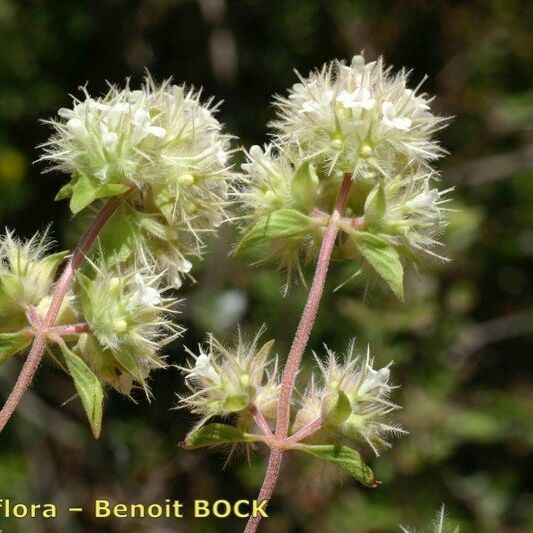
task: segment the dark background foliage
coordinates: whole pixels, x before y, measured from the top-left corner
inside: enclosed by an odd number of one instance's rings
[[[271,94],[282,92],[295,81],[293,67],[304,73],[332,58],[348,58],[363,49],[370,59],[382,53],[390,64],[412,68],[415,83],[427,72],[426,90],[439,96],[434,104],[440,113],[456,117],[441,139],[451,154],[442,162],[443,184],[456,186],[453,215],[446,237],[449,265],[429,262],[421,272],[407,275],[407,301],[403,306],[377,282],[367,290],[354,282],[332,292],[353,271],[353,267],[334,267],[310,347],[319,349],[323,341],[339,352],[355,336],[362,351],[369,342],[379,365],[394,359],[395,400],[405,407],[399,416],[410,434],[377,460],[364,450],[383,484],[376,490],[364,489],[315,462],[288,456],[264,531],[351,532],[398,531],[398,523],[422,526],[443,501],[463,531],[532,531],[533,506],[527,474],[532,472],[533,423],[530,344],[533,315],[528,290],[531,280],[533,241],[532,33],[530,5],[517,0],[438,1],[178,0],[0,0],[0,214],[2,223],[27,236],[53,222],[53,232],[61,246],[73,246],[80,227],[69,219],[66,205],[52,202],[65,177],[52,173],[41,176],[42,165],[32,164],[49,132],[38,120],[53,115],[86,82],[93,94],[105,89],[105,80],[121,83],[130,74],[138,81],[146,66],[158,80],[172,75],[178,82],[188,81],[225,100],[220,117],[245,147],[266,140],[265,124],[272,117]],[[254,498],[265,466],[263,449],[252,455],[250,465],[240,456],[221,471],[225,458],[220,452],[183,452],[177,445],[193,421],[184,411],[170,411],[184,382],[176,370],[155,373],[152,382],[155,399],[150,405],[140,397],[137,406],[109,392],[102,439],[93,441],[77,401],[61,405],[74,394],[70,380],[50,365],[42,366],[35,384],[0,440],[0,497],[29,502],[55,502],[62,509],[56,522],[22,521],[0,523],[5,531],[238,531],[242,524],[237,519],[193,521],[190,517],[179,521],[92,521],[89,514],[72,516],[63,510],[72,504],[89,507],[96,496],[120,502],[150,502],[179,497],[188,505],[195,498]],[[234,236],[229,227],[212,243],[207,260],[196,268],[198,284],[183,291],[187,299],[181,318],[188,330],[183,342],[191,347],[210,330],[230,341],[238,320],[250,334],[264,322],[284,358],[306,296],[302,288],[293,289],[286,299],[281,296],[282,277],[267,266],[254,269],[226,255]],[[20,366],[16,360],[0,368],[0,395],[5,398]],[[170,361],[182,364],[186,356],[180,342],[172,351]]]

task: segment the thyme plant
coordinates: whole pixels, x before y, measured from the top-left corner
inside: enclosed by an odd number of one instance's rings
[[[404,262],[418,265],[425,254],[441,258],[439,236],[446,224],[446,190],[439,189],[439,174],[431,165],[445,153],[434,136],[448,121],[431,112],[431,99],[417,87],[408,88],[408,71],[394,72],[380,60],[370,62],[356,55],[350,64],[335,60],[296,83],[285,97],[276,97],[277,116],[271,124],[271,143],[249,148],[239,173],[230,166],[231,138],[214,116],[218,106],[191,89],[166,82],[158,85],[148,76],[139,90],[111,86],[105,95],[94,98],[82,87],[82,97],[47,123],[55,130],[39,159],[70,176],[56,198],[68,200],[73,215],[91,209],[95,216],[74,252],[52,253],[48,231],[23,242],[8,230],[0,241],[0,362],[31,347],[9,398],[0,412],[0,430],[5,426],[29,385],[45,353],[71,375],[95,436],[100,435],[105,386],[130,396],[137,387],[150,396],[148,381],[151,370],[168,366],[160,350],[183,331],[173,320],[179,303],[177,291],[192,270],[191,258],[203,256],[205,237],[225,221],[237,220],[240,235],[235,254],[256,253],[287,271],[286,293],[295,278],[305,281],[304,267],[311,263],[316,267],[306,303],[284,366],[273,353],[273,340],[263,342],[263,329],[250,340],[239,331],[235,346],[226,346],[210,335],[181,369],[186,381],[179,405],[200,417],[182,444],[188,449],[214,445],[266,444],[271,453],[258,500],[271,499],[285,452],[305,452],[346,470],[365,486],[374,487],[379,483],[354,446],[367,445],[377,456],[391,445],[390,438],[407,433],[395,422],[390,365],[377,369],[370,351],[358,355],[352,340],[341,357],[328,347],[314,354],[317,369],[308,382],[299,384],[299,394],[294,394],[297,375],[319,307],[330,262],[351,262],[355,274],[382,279],[399,299],[403,299]],[[256,531],[261,517],[250,518],[245,531]]]

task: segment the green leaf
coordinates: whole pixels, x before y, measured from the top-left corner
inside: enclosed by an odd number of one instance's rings
[[[61,188],[56,195],[54,199],[55,201],[59,201],[63,200],[72,196],[73,191],[73,187],[71,183],[68,183],[62,187]]]
[[[130,350],[125,349],[112,352],[114,359],[118,362],[120,366],[134,377],[136,381],[142,384],[146,382],[140,367]]]
[[[255,355],[255,360],[258,361],[265,361],[267,360],[270,353],[275,342],[275,338],[264,343]]]
[[[98,187],[97,192],[96,198],[101,199],[110,197],[117,196],[126,192],[129,188],[127,185],[114,183],[106,183]]]
[[[355,478],[362,484],[368,487],[375,488],[379,484],[376,480],[372,471],[364,462],[360,454],[356,451],[344,445],[315,445],[299,444],[296,448],[333,464],[347,472]]]
[[[382,277],[399,299],[403,301],[403,267],[398,253],[392,245],[384,238],[366,232],[356,231],[350,233],[356,243],[358,250],[378,275]]]
[[[72,194],[70,202],[70,208],[73,214],[77,214],[82,210],[89,205],[96,199],[97,195],[98,184],[84,174],[80,174],[72,187]]]
[[[98,438],[100,434],[103,414],[103,389],[101,384],[97,377],[81,358],[65,346],[61,346],[64,355],[68,371],[72,377],[77,391],[88,418],[94,437]]]
[[[307,234],[311,227],[311,218],[304,214],[298,211],[290,209],[282,209],[273,212],[268,216],[262,218],[244,235],[237,248],[237,253],[241,253],[245,250],[256,246],[271,239],[281,238],[286,237],[291,238]]]
[[[317,197],[319,181],[314,165],[310,162],[306,162],[299,167],[293,177],[291,183],[291,190],[292,196],[299,208],[309,211],[314,205]]]
[[[80,174],[77,180],[72,186],[72,194],[70,202],[70,207],[73,214],[77,214],[89,205],[95,200],[119,195],[127,191],[128,187],[124,184],[108,183],[103,184],[90,178],[84,174]]]
[[[186,440],[180,444],[187,449],[194,449],[209,446],[232,443],[247,442],[252,442],[258,439],[253,435],[248,434],[233,426],[219,423],[211,423],[203,426],[187,435]]]
[[[113,217],[112,223],[106,224],[99,235],[99,239],[100,245],[109,266],[114,266],[115,264],[128,261],[136,248],[136,243],[141,239],[140,230],[135,222],[136,219],[130,215],[127,208],[123,206],[119,208]]]
[[[32,340],[32,336],[26,332],[18,332],[14,333],[0,333],[0,364],[6,361],[10,357],[28,347]]]
[[[339,391],[337,392],[332,392],[326,395],[322,403],[322,419],[327,423],[335,426],[343,423],[348,418],[352,411],[351,405],[350,401],[344,392]]]
[[[364,220],[367,225],[377,225],[382,221],[386,208],[386,199],[384,189],[382,184],[377,184],[369,194],[365,202],[364,214]]]
[[[40,262],[39,276],[46,278],[53,279],[59,266],[65,259],[70,253],[69,251],[62,251],[57,253],[49,255],[42,259]]]

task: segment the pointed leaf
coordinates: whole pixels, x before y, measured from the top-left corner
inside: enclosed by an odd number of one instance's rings
[[[311,210],[315,203],[318,191],[319,180],[314,166],[311,162],[306,162],[299,167],[293,177],[291,183],[291,190],[292,196],[298,207],[308,211]]]
[[[282,209],[273,212],[268,216],[262,218],[244,235],[237,248],[237,253],[241,253],[245,250],[251,248],[268,240],[285,237],[290,238],[306,235],[310,230],[312,221],[310,217],[298,211],[290,209]]]
[[[132,354],[127,348],[123,350],[117,350],[112,352],[114,359],[118,362],[121,367],[134,377],[137,382],[144,384],[145,380],[141,369],[135,358]]]
[[[266,361],[269,356],[273,346],[275,342],[275,339],[271,339],[263,344],[260,349],[256,352],[255,359],[258,361]]]
[[[59,266],[65,259],[70,253],[69,251],[62,251],[47,256],[40,261],[40,276],[48,278],[52,280],[55,276],[57,270]]]
[[[382,221],[386,208],[386,199],[383,185],[380,183],[374,187],[374,188],[369,194],[365,202],[364,216],[365,224],[368,225],[377,225]]]
[[[356,451],[344,445],[315,445],[299,444],[296,449],[298,449],[329,462],[349,473],[362,484],[368,487],[375,488],[378,484],[371,469],[365,464],[360,454]]]
[[[115,183],[105,183],[107,184],[100,185],[97,190],[96,197],[99,199],[117,196],[126,192],[129,188],[127,185]]]
[[[77,180],[71,187],[72,191],[70,203],[71,211],[76,214],[83,210],[95,200],[119,195],[129,190],[127,185],[115,183],[101,183],[84,174],[79,174]],[[62,188],[58,194],[62,196],[68,193],[68,189]]]
[[[15,333],[0,333],[0,364],[6,361],[10,357],[28,347],[32,340],[32,336],[26,332],[17,332]]]
[[[378,275],[382,277],[399,299],[403,301],[403,267],[398,253],[392,245],[385,238],[365,232],[353,231],[350,234],[356,243],[358,250]]]
[[[61,188],[56,195],[54,199],[56,201],[60,201],[64,199],[68,198],[72,196],[73,188],[71,183],[70,182],[61,187]]]
[[[62,351],[64,355],[68,371],[72,377],[79,396],[88,418],[94,437],[98,438],[100,434],[103,414],[103,389],[101,384],[97,377],[82,359],[67,347],[62,345]]]
[[[322,413],[321,417],[326,424],[330,424],[335,426],[343,423],[348,418],[352,411],[350,400],[343,391],[327,393],[324,398],[322,404]]]
[[[233,426],[219,423],[211,423],[203,426],[189,434],[181,445],[187,449],[194,449],[209,446],[224,444],[244,442],[252,442],[258,439],[253,435],[248,434]]]
[[[70,208],[73,214],[77,214],[93,202],[97,197],[98,183],[97,183],[84,174],[80,174],[77,180],[72,187],[72,194],[70,202]]]

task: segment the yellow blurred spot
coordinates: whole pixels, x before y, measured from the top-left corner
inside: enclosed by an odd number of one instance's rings
[[[10,148],[6,148],[4,149],[0,149],[0,184],[5,185],[13,185],[18,183],[25,177],[26,167],[27,166],[26,161],[22,154],[17,150]]]

